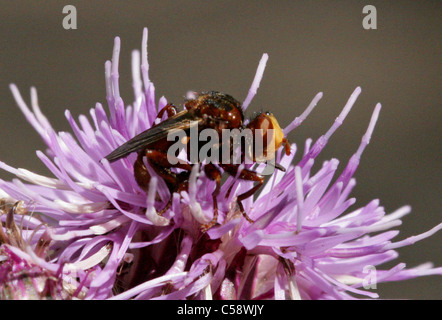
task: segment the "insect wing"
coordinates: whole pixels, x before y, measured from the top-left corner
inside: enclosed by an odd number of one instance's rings
[[[110,163],[120,159],[149,145],[162,139],[166,138],[169,133],[173,130],[185,130],[190,128],[190,127],[201,123],[202,119],[195,117],[193,113],[185,110],[150,128],[132,138],[105,157]]]

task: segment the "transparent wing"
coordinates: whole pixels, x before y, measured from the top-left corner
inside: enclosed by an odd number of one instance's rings
[[[191,112],[184,110],[160,123],[152,127],[132,138],[105,157],[109,162],[113,162],[122,158],[130,154],[146,147],[155,142],[167,137],[168,133],[173,130],[179,130],[177,129],[185,130],[201,123],[202,119],[197,117]]]

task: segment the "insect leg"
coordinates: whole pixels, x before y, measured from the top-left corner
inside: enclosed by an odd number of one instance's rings
[[[157,119],[161,120],[165,112],[167,112],[168,117],[170,117],[176,114],[177,114],[177,110],[175,106],[172,104],[169,103],[161,109],[158,114],[156,119]]]
[[[213,201],[214,211],[213,219],[208,223],[202,226],[202,231],[206,231],[212,227],[217,223],[218,216],[218,212],[217,197],[220,191],[221,182],[221,178],[222,176],[221,172],[216,166],[211,163],[209,163],[204,166],[205,173],[208,178],[215,181],[216,185],[215,189],[212,194]]]
[[[241,212],[248,222],[252,223],[254,222],[246,213],[241,201],[251,196],[262,186],[264,182],[264,178],[260,175],[255,172],[251,171],[250,174],[251,174],[247,179],[245,178],[241,178],[245,180],[258,181],[258,184],[248,191],[242,194],[237,197],[237,204],[239,205],[240,209]]]
[[[146,193],[148,189],[151,176],[146,167],[143,161],[144,153],[142,150],[141,152],[139,152],[136,160],[134,164],[134,174],[137,184],[141,187],[139,188],[143,189]]]
[[[243,204],[242,206],[242,200],[244,200],[251,196],[263,185],[264,181],[264,177],[260,174],[254,171],[246,169],[242,169],[239,174],[238,179],[250,181],[258,182],[258,184],[248,191],[237,196],[237,203],[244,218],[251,223],[254,221],[246,214]],[[226,172],[233,176],[237,176],[237,171],[240,165],[224,164],[225,165],[220,165]],[[229,191],[230,194],[231,187]]]
[[[152,168],[165,182],[170,192],[170,198],[168,202],[165,207],[158,212],[159,215],[161,215],[169,209],[172,204],[173,198],[173,193],[183,189],[186,184],[188,177],[189,173],[192,169],[192,165],[178,158],[173,158],[176,160],[176,164],[171,164],[168,157],[167,153],[158,150],[146,149],[144,153],[146,157],[148,162]],[[179,174],[171,171],[170,168],[178,168],[187,171]]]
[[[145,151],[141,151],[138,155],[137,159],[134,164],[134,175],[137,183],[140,187],[142,189],[147,193],[149,189],[149,185],[151,176],[144,163],[143,158],[145,154]],[[156,164],[150,162],[151,167],[162,177],[165,178],[161,171],[161,168],[157,168]],[[157,214],[161,215],[170,207],[171,203],[172,196],[167,205]],[[155,197],[157,200],[161,200],[157,192]],[[172,190],[170,194],[172,195]]]

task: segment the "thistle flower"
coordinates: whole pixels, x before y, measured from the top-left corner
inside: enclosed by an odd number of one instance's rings
[[[356,199],[348,197],[355,185],[354,175],[363,152],[369,142],[381,108],[377,104],[357,152],[351,157],[342,173],[333,181],[339,162],[336,158],[325,162],[317,172],[311,171],[315,160],[350,111],[362,89],[357,88],[329,130],[314,143],[309,138],[305,143],[302,160],[293,164],[297,146],[293,143],[290,156],[277,154],[277,162],[287,168],[286,172],[274,172],[257,197],[242,202],[253,223],[246,221],[236,209],[236,196],[250,189],[250,182],[230,177],[223,183],[218,198],[219,224],[203,233],[200,226],[213,218],[212,192],[216,186],[198,165],[194,166],[190,175],[188,191],[170,195],[164,181],[153,173],[148,192],[141,190],[134,178],[134,154],[111,164],[103,158],[117,147],[154,124],[158,111],[168,103],[164,96],[156,101],[154,84],[149,79],[147,56],[147,28],[143,33],[141,53],[133,50],[132,63],[134,98],[132,105],[126,106],[120,95],[118,70],[120,39],[116,37],[112,60],[105,63],[106,94],[109,114],[99,102],[90,112],[90,118],[80,114],[77,122],[68,110],[65,115],[73,133],[55,131],[40,109],[35,88],[31,88],[31,109],[25,102],[15,85],[10,86],[19,107],[47,145],[47,152],[37,151],[37,156],[55,176],[47,177],[0,162],[0,168],[16,175],[18,179],[10,181],[0,180],[1,197],[4,204],[16,204],[29,215],[12,214],[12,209],[5,210],[0,219],[4,225],[0,231],[0,282],[2,298],[25,298],[136,299],[351,299],[357,297],[377,298],[377,294],[366,289],[375,283],[403,280],[430,274],[442,274],[442,268],[434,268],[428,263],[408,270],[402,262],[387,270],[378,269],[380,265],[397,257],[397,249],[430,236],[442,228],[442,223],[420,235],[393,242],[399,231],[390,229],[400,225],[402,217],[411,211],[408,205],[387,215],[377,199],[358,209],[350,209]],[[33,280],[31,274],[39,274],[38,295],[18,294],[23,285],[11,280],[18,272],[24,272],[27,280]],[[268,57],[263,55],[250,90],[243,104],[244,110],[250,104],[259,86]],[[302,123],[322,97],[320,92],[303,113],[283,130],[286,135]],[[156,213],[168,200],[173,199],[171,207],[161,216]],[[264,165],[254,164],[255,171],[262,172]]]

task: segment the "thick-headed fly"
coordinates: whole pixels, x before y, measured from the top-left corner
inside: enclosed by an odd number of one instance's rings
[[[191,138],[190,131],[197,126],[198,133],[205,129],[214,129],[219,136],[221,141],[223,129],[236,129],[240,130],[249,129],[253,132],[259,128],[265,137],[266,132],[272,132],[271,143],[264,144],[263,151],[259,157],[253,154],[249,154],[252,160],[258,162],[268,161],[274,158],[276,150],[284,144],[286,154],[290,154],[290,147],[275,117],[270,113],[261,113],[246,125],[244,125],[244,116],[241,104],[230,95],[214,91],[198,94],[193,98],[186,101],[184,105],[185,109],[179,113],[173,104],[167,104],[158,114],[156,119],[161,119],[166,112],[168,118],[143,132],[128,141],[109,154],[106,158],[110,163],[126,156],[133,152],[138,152],[138,157],[134,164],[134,175],[139,186],[147,192],[150,180],[150,175],[143,160],[145,156],[147,162],[158,175],[163,178],[171,194],[169,203],[157,214],[161,215],[172,205],[172,193],[188,189],[188,183],[193,164],[189,161],[178,159],[172,164],[168,157],[168,149],[176,142],[167,140],[168,134],[174,130],[184,130],[186,135],[183,143],[189,143]],[[240,171],[240,164],[224,163],[218,160],[218,163],[204,163],[204,170],[207,177],[217,183],[212,195],[213,199],[214,213],[212,221],[202,227],[205,231],[216,224],[218,215],[217,198],[220,191],[222,173],[220,168],[225,172],[239,179],[257,182],[255,186],[245,193],[238,195],[237,203],[242,214],[249,222],[253,222],[246,213],[242,204],[243,200],[253,195],[264,183],[264,176],[242,166]],[[243,161],[246,150],[241,148],[241,158]],[[276,163],[275,167],[280,170],[285,170]]]

